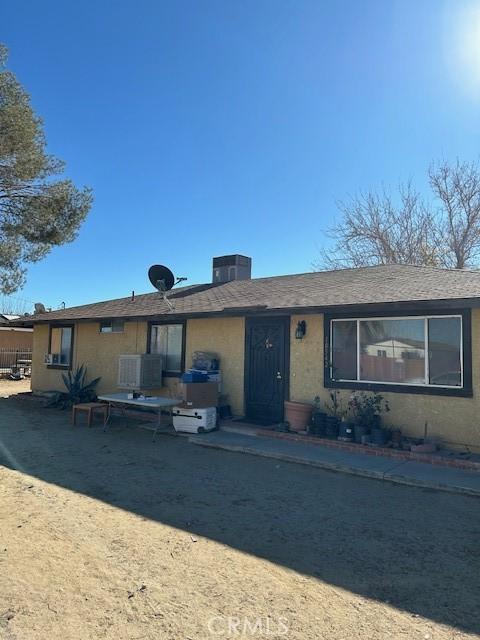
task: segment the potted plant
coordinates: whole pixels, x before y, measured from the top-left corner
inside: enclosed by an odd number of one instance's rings
[[[311,422],[312,412],[313,408],[311,404],[289,401],[284,401],[284,420],[289,423],[290,430],[297,432],[307,430]]]
[[[361,442],[367,434],[371,433],[371,440],[374,445],[382,446],[387,442],[388,434],[387,430],[382,428],[381,417],[382,412],[387,412],[390,410],[388,402],[379,393],[368,393],[364,391],[353,393],[349,401],[349,408],[354,417],[354,424],[355,442]]]
[[[314,404],[313,409],[312,420],[310,428],[310,433],[321,436],[325,435],[326,419],[326,413],[322,409],[319,395],[314,398]]]
[[[328,413],[325,420],[325,436],[337,438],[338,436],[340,419],[342,412],[342,405],[340,397],[340,392],[336,389],[329,392],[330,402],[326,406]]]
[[[401,448],[402,442],[402,433],[400,428],[396,427],[395,427],[390,430],[390,437],[392,444],[393,448]]]
[[[379,446],[384,446],[388,442],[389,436],[389,431],[385,428],[383,428],[380,415],[376,415],[373,420],[372,424],[371,433],[371,440],[374,445]]]
[[[342,441],[349,442],[354,441],[354,423],[345,416],[342,416],[339,423],[339,432],[338,439]]]

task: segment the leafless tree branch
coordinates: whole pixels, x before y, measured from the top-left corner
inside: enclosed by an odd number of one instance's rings
[[[333,247],[321,251],[320,258],[313,266],[317,269],[367,266],[371,265],[396,263],[437,266],[462,269],[475,266],[480,258],[480,170],[478,164],[457,161],[453,164],[443,163],[430,165],[428,177],[433,197],[431,204],[426,202],[410,183],[400,186],[395,200],[388,191],[362,193],[338,204],[341,217],[339,223],[329,230],[328,235],[335,241]]]

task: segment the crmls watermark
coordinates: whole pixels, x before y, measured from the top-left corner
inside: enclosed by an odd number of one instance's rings
[[[288,618],[282,617],[275,618],[265,617],[259,617],[255,618],[234,616],[216,616],[209,619],[207,625],[209,633],[214,636],[232,637],[251,636],[277,636],[286,635],[289,630]]]

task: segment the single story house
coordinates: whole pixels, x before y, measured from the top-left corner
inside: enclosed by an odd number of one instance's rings
[[[41,313],[29,318],[34,324],[32,391],[62,389],[61,372],[84,363],[91,377],[100,376],[99,392],[116,391],[119,354],[161,352],[165,357],[164,386],[157,394],[174,394],[182,371],[191,366],[192,354],[198,350],[218,353],[223,379],[223,390],[234,413],[251,420],[282,420],[284,399],[312,403],[316,395],[328,404],[331,390],[338,388],[345,405],[353,390],[381,391],[392,409],[385,417],[386,423],[400,426],[405,434],[421,437],[428,422],[428,433],[450,445],[465,446],[480,452],[480,272],[401,265],[390,265],[251,279],[251,259],[237,255],[214,258],[212,282],[171,290],[169,306],[158,292]],[[56,364],[44,364],[45,354],[57,353]]]

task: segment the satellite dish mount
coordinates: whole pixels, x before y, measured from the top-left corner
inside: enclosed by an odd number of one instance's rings
[[[183,277],[175,279],[175,278],[171,270],[162,265],[152,265],[149,269],[148,276],[151,283],[160,293],[162,298],[166,303],[170,311],[174,311],[174,306],[166,294],[175,286],[179,283],[187,279]]]

